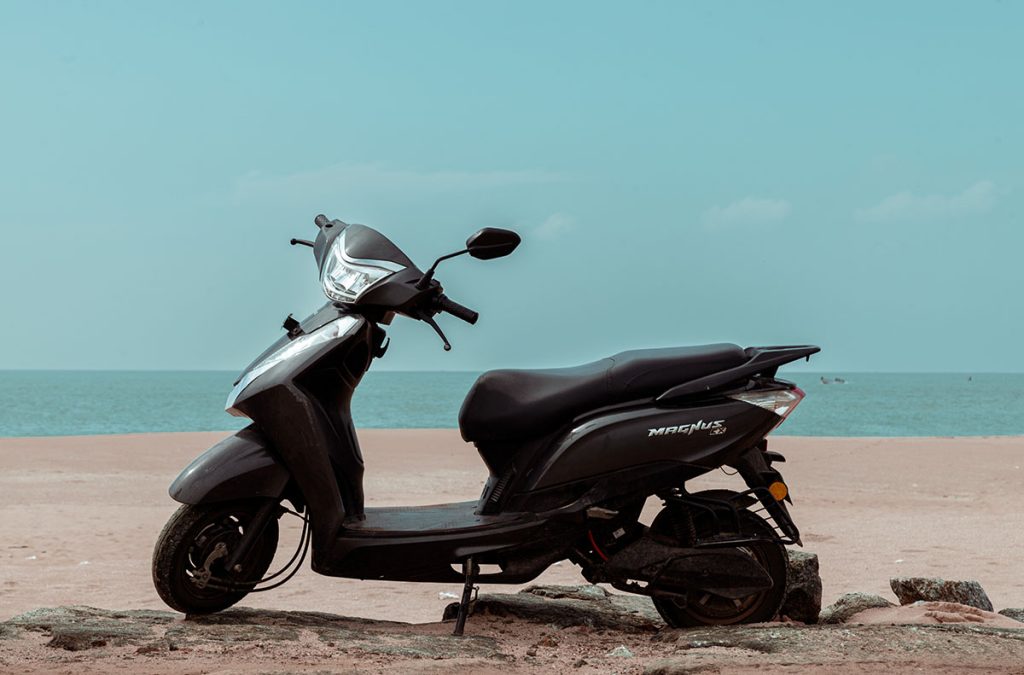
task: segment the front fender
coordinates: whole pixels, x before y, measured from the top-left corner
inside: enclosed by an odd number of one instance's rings
[[[269,448],[269,442],[255,427],[250,426],[219,442],[190,463],[170,486],[169,493],[175,501],[192,505],[245,498],[264,497],[280,498],[284,496],[291,477],[287,468],[279,462]]]

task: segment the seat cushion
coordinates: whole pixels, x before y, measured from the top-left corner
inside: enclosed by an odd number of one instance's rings
[[[629,351],[604,359],[576,367],[539,370],[497,370],[485,372],[475,382],[463,403],[459,416],[461,434],[466,441],[506,440],[535,437],[568,423],[575,417],[589,410],[608,405],[659,395],[672,386],[739,365],[747,360],[743,350],[734,344],[716,344],[703,346]]]

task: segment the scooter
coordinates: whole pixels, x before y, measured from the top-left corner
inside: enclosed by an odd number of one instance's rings
[[[581,366],[546,370],[494,370],[480,375],[464,400],[458,419],[463,439],[474,444],[490,474],[479,500],[440,505],[378,508],[364,506],[362,457],[350,412],[350,398],[374,359],[384,357],[389,343],[384,329],[397,314],[431,325],[448,351],[451,346],[434,317],[443,312],[474,325],[479,314],[449,299],[434,276],[439,263],[464,253],[482,261],[512,254],[521,238],[509,229],[485,228],[470,237],[462,250],[441,257],[424,273],[390,240],[371,228],[318,216],[316,241],[293,239],[291,244],[312,247],[328,304],[301,322],[289,316],[283,324],[285,334],[242,372],[226,402],[227,412],[253,421],[194,460],[170,486],[170,497],[183,504],[161,532],[153,556],[153,579],[160,597],[172,608],[192,615],[222,611],[252,592],[274,589],[296,572],[312,547],[311,569],[323,575],[369,580],[462,583],[454,633],[462,635],[477,583],[522,584],[565,558],[579,566],[586,580],[650,597],[669,626],[691,626],[766,621],[776,616],[786,593],[787,545],[802,543],[788,511],[789,489],[775,465],[785,458],[768,449],[766,438],[805,396],[799,387],[774,377],[779,366],[818,353],[818,346],[740,347],[730,344],[628,351]],[[279,521],[289,513],[303,523],[293,558],[275,573],[267,574],[278,547]],[[749,489],[688,492],[687,481],[724,466],[737,470]],[[661,499],[662,509],[648,526],[640,520],[646,500]]]

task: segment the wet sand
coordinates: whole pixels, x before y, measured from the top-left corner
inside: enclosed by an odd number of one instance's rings
[[[773,440],[772,447],[789,459],[781,468],[796,500],[792,512],[803,533],[806,549],[819,554],[826,605],[844,592],[861,591],[892,597],[887,584],[891,576],[930,576],[979,580],[998,609],[1024,606],[1024,578],[1019,571],[1024,539],[1019,501],[1024,484],[1024,438],[833,439],[781,437]],[[150,556],[157,533],[177,506],[165,490],[181,468],[225,433],[177,433],[115,436],[0,439],[0,620],[37,607],[82,604],[106,608],[163,608],[150,582]],[[366,461],[366,492],[369,505],[425,504],[477,498],[487,474],[473,447],[462,442],[456,430],[368,430],[359,432]],[[306,569],[281,589],[247,597],[243,604],[250,607],[323,611],[348,616],[415,622],[437,621],[449,599],[438,596],[460,590],[452,585],[363,582],[319,577]],[[540,577],[539,583],[574,584],[583,582],[576,567],[565,561]],[[717,472],[699,482],[716,487],[739,486],[738,479]]]

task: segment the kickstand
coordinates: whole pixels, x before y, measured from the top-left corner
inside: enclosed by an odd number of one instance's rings
[[[459,606],[456,621],[456,625],[452,635],[458,636],[462,636],[464,632],[465,624],[469,614],[471,599],[476,599],[471,597],[474,590],[478,590],[473,584],[476,577],[479,572],[479,566],[475,564],[471,555],[463,563],[464,586]]]

